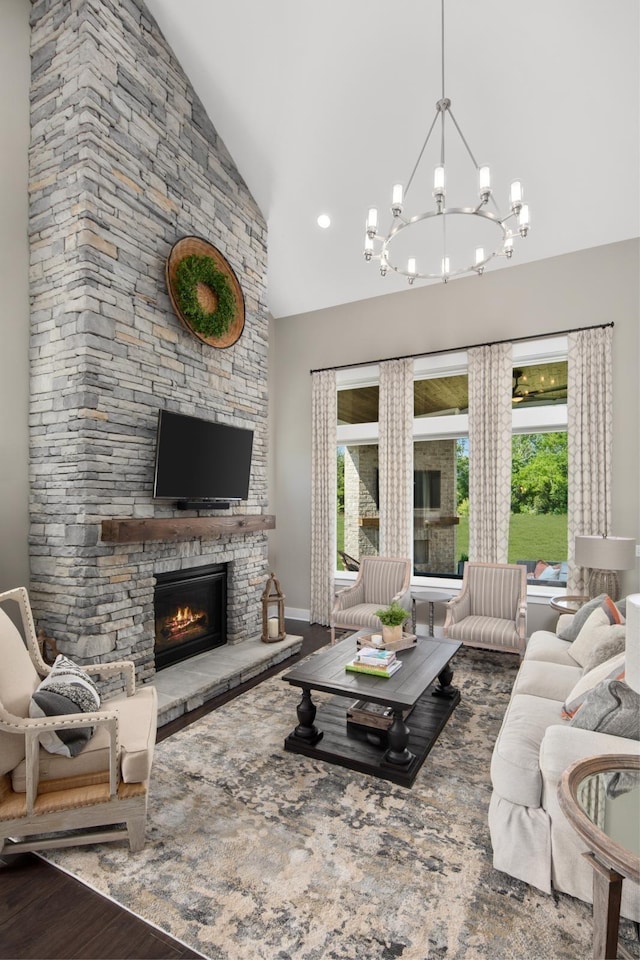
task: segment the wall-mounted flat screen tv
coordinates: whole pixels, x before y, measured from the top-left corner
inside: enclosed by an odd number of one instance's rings
[[[253,439],[253,431],[161,409],[158,418],[154,488],[154,498],[184,501],[238,501],[248,499]]]

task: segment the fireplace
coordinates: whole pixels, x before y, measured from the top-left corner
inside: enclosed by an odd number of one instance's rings
[[[155,649],[156,671],[226,643],[226,583],[227,577],[226,564],[216,564],[208,566],[157,574],[154,597],[155,619]]]

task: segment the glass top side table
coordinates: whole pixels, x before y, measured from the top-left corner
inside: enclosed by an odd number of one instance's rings
[[[590,599],[586,596],[576,596],[560,595],[552,597],[549,601],[549,604],[554,611],[561,613],[568,613],[573,614],[585,603]]]
[[[563,774],[558,789],[559,804],[570,824],[590,850],[582,855],[589,860],[593,868],[593,957],[608,960],[615,960],[619,955],[632,960],[631,954],[618,942],[619,919],[623,879],[628,878],[640,883],[640,756],[626,755],[604,755],[586,758],[571,765]]]

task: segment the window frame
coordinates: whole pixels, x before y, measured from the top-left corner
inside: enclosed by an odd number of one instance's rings
[[[562,432],[568,429],[567,402],[559,404],[512,408],[512,434]],[[568,338],[565,334],[513,342],[512,350],[512,367],[528,366],[568,358]],[[412,441],[468,438],[468,413],[437,416],[413,417]],[[414,361],[414,380],[468,374],[468,354],[466,349],[451,351],[417,357]],[[336,447],[379,443],[379,423],[337,424]],[[351,389],[379,384],[379,363],[336,370],[336,390]],[[417,575],[412,573],[411,586],[428,586],[459,590],[461,585],[460,578],[447,576]],[[553,594],[562,594],[567,588],[530,585],[527,590],[528,596],[546,598]],[[358,574],[335,569],[335,579],[346,581],[354,580]]]

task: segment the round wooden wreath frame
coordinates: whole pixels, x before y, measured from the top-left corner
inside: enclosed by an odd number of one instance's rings
[[[219,349],[225,349],[236,343],[243,331],[245,319],[245,310],[244,297],[238,279],[224,255],[211,244],[201,238],[194,236],[180,238],[173,246],[167,259],[165,272],[168,292],[174,310],[181,323],[192,335],[202,342]],[[230,284],[235,297],[236,305],[235,315],[226,332],[219,337],[207,337],[194,328],[189,320],[181,311],[175,287],[177,269],[181,261],[189,255],[205,256],[210,257],[219,271],[224,274]]]

